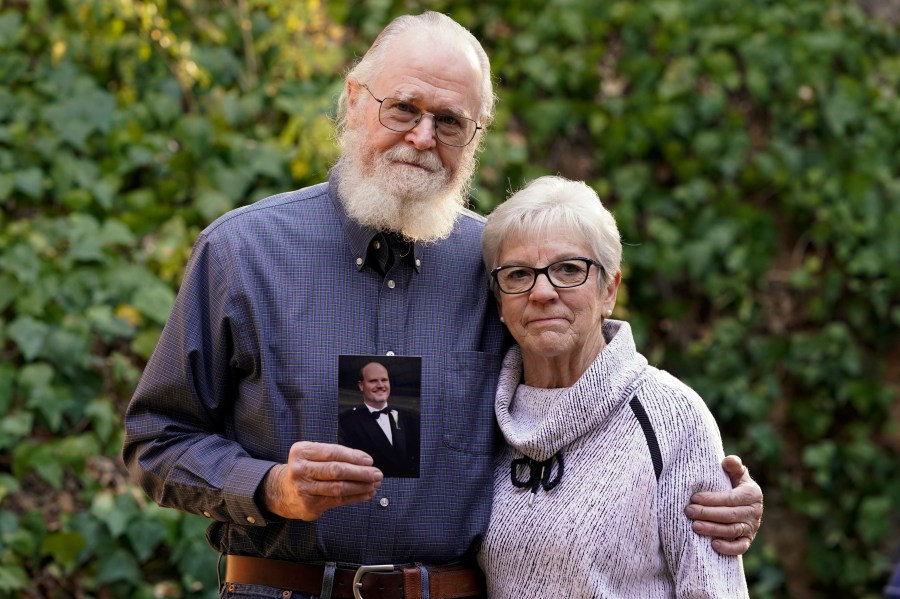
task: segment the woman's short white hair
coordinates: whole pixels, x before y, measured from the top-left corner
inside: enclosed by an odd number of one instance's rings
[[[622,248],[620,234],[614,217],[603,205],[595,191],[583,182],[570,180],[557,176],[544,176],[536,179],[514,194],[491,213],[487,219],[482,238],[483,259],[488,272],[499,266],[498,260],[505,243],[521,243],[545,238],[549,234],[566,241],[583,242],[589,247],[592,255],[586,256],[598,261],[602,266],[608,283],[621,268]]]
[[[366,83],[373,79],[384,66],[385,57],[393,42],[404,33],[413,29],[432,33],[435,40],[444,35],[460,40],[475,52],[481,72],[480,108],[476,120],[484,129],[492,121],[497,99],[494,93],[489,59],[480,42],[464,27],[446,15],[431,10],[419,15],[404,15],[396,18],[385,27],[362,58],[347,74],[345,80]],[[337,107],[337,133],[339,138],[346,126],[348,105],[346,85],[344,85]]]

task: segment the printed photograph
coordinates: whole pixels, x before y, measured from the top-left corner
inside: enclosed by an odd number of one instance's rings
[[[419,477],[421,394],[421,358],[400,356],[342,355],[339,359],[339,399],[338,437],[341,444],[363,451],[372,456],[375,466],[381,470],[385,477],[400,477],[415,478]]]

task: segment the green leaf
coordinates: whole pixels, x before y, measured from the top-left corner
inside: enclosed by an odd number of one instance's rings
[[[10,277],[0,272],[0,313],[8,307],[14,300],[17,294],[17,286],[14,280]]]
[[[209,524],[209,520],[200,516],[191,514],[182,514],[181,527],[177,539],[173,544],[173,559],[179,563],[186,579],[189,577],[203,582],[206,588],[215,588],[216,579],[215,574],[215,565],[216,557],[214,553],[207,550],[204,533]]]
[[[839,136],[844,134],[848,126],[861,118],[864,107],[862,95],[858,82],[848,77],[844,76],[839,78],[833,91],[825,95],[824,104],[824,113],[829,126],[834,134]]]
[[[17,172],[15,176],[15,188],[22,192],[27,196],[33,199],[40,199],[44,193],[44,181],[43,172],[37,168],[28,168]]]
[[[107,247],[113,245],[131,245],[135,240],[135,236],[127,226],[119,220],[113,219],[107,219],[103,224],[99,234],[99,242],[102,247]]]
[[[16,372],[12,365],[7,363],[0,363],[0,414],[7,415],[12,404],[14,384],[16,379]]]
[[[103,547],[110,542],[110,538],[103,524],[90,513],[85,511],[79,511],[72,515],[70,520],[68,529],[78,533],[84,541],[85,545],[78,558],[79,561],[86,561],[96,554],[98,549]]]
[[[59,431],[61,426],[63,413],[68,409],[71,403],[71,389],[61,386],[57,387],[53,385],[54,371],[48,364],[42,363],[28,364],[20,370],[19,377],[19,383],[26,398],[26,406],[33,409],[44,417],[51,430]]]
[[[890,534],[890,529],[883,524],[889,520],[889,516],[891,512],[891,502],[888,496],[874,496],[867,498],[863,501],[859,511],[858,525],[862,538],[869,543],[879,543]]]
[[[54,532],[47,535],[44,539],[41,545],[41,553],[52,558],[63,566],[65,570],[71,572],[79,553],[85,546],[85,541],[80,534],[73,532]]]
[[[126,535],[132,548],[135,550],[138,560],[143,562],[149,558],[153,551],[167,536],[167,532],[165,526],[160,522],[148,519],[138,519],[129,524],[126,531]]]
[[[70,249],[67,257],[76,262],[102,262],[105,258],[102,249],[102,244],[100,236],[100,226],[96,219],[91,216],[82,214],[74,214],[69,217],[66,234],[70,242]]]
[[[106,491],[95,496],[91,509],[91,513],[106,525],[112,538],[119,538],[126,530],[130,522],[139,516],[140,510],[132,497],[128,493],[116,494]]]
[[[748,89],[757,101],[765,101],[771,96],[769,78],[764,71],[758,68],[753,67],[746,69],[746,84]]]
[[[171,95],[157,92],[150,92],[147,97],[147,105],[161,125],[167,126],[176,120],[181,114],[181,108],[179,105],[179,100]]]
[[[618,196],[624,201],[634,201],[642,195],[649,183],[650,175],[649,168],[643,164],[633,164],[618,169],[613,175],[612,179],[614,188]]]
[[[88,347],[90,340],[86,334],[62,329],[51,330],[46,339],[43,354],[48,360],[67,373],[73,368],[87,366],[90,355]]]
[[[10,10],[0,13],[0,48],[12,48],[16,46],[27,32],[26,28],[22,27],[22,16],[20,12],[15,10]]]
[[[228,211],[234,207],[231,199],[229,195],[217,189],[209,188],[202,188],[197,191],[194,203],[197,209],[206,221],[212,221]]]
[[[175,295],[172,289],[160,282],[157,282],[137,290],[132,299],[131,303],[143,314],[152,320],[160,324],[164,324],[168,318],[174,303]]]
[[[121,183],[118,177],[110,176],[106,176],[92,183],[90,188],[98,204],[104,209],[109,210],[113,208],[115,198],[116,194],[120,187]]]
[[[29,472],[35,472],[42,478],[58,490],[62,487],[63,468],[55,453],[53,445],[48,443],[38,443],[26,442],[17,446],[13,453],[13,470],[15,475],[20,478]]]
[[[25,589],[29,581],[29,577],[27,573],[21,566],[12,564],[0,564],[0,591],[7,592],[13,592]]]
[[[4,417],[0,420],[0,449],[6,449],[14,447],[23,439],[27,438],[31,434],[33,426],[33,416],[31,412],[27,411],[17,411],[10,413],[6,413]]]
[[[16,177],[15,173],[0,173],[0,198],[6,198],[10,196],[16,184]],[[5,128],[0,128],[1,132]],[[0,139],[0,141],[5,141],[7,140]]]
[[[140,332],[135,337],[131,344],[131,350],[143,359],[148,360],[153,352],[159,339],[161,333],[160,329],[152,328]],[[900,319],[900,310],[898,310],[898,319]]]
[[[77,471],[82,471],[84,468],[84,464],[87,459],[100,453],[100,448],[94,433],[85,433],[73,436],[68,436],[58,441],[55,450],[59,461]]]
[[[116,549],[110,554],[105,556],[100,561],[95,580],[98,585],[108,585],[115,582],[133,582],[141,579],[141,575],[136,561],[128,552],[122,549]]]
[[[111,128],[115,117],[115,101],[109,93],[97,87],[90,79],[82,77],[76,80],[73,91],[57,103],[49,105],[44,109],[44,117],[60,138],[66,141],[77,149],[84,149],[87,136],[96,131],[105,133]]]
[[[0,473],[0,504],[11,493],[19,492],[20,488],[20,485],[17,479],[13,476],[4,473]]]
[[[130,324],[119,318],[115,315],[112,308],[107,305],[95,305],[89,307],[85,314],[85,318],[90,325],[92,329],[108,340],[119,337],[131,337],[134,333],[134,328]]]
[[[91,418],[94,431],[99,439],[104,443],[110,440],[113,430],[118,424],[119,420],[118,415],[113,405],[109,400],[103,399],[97,399],[90,402],[85,409],[85,415]]]
[[[10,324],[7,330],[7,335],[14,341],[21,351],[26,361],[32,361],[38,356],[43,348],[45,341],[51,330],[49,326],[42,322],[30,316],[24,316],[16,319]]]

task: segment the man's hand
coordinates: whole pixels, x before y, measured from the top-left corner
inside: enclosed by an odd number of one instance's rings
[[[738,456],[726,456],[721,465],[730,478],[733,490],[725,492],[703,492],[694,494],[684,512],[687,517],[693,520],[692,529],[700,535],[713,537],[712,546],[717,552],[727,555],[741,555],[747,552],[760,527],[763,510],[763,497],[761,489],[752,479]]]
[[[271,468],[264,481],[265,507],[271,512],[284,518],[314,521],[327,510],[336,507],[366,501],[375,496],[383,478],[381,471],[372,466],[373,460],[368,454],[342,445],[310,442],[297,442],[292,445],[287,464],[281,464]]]

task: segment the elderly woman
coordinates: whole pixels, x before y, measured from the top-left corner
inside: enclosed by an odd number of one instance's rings
[[[700,397],[676,378],[651,366],[636,349],[629,323],[611,319],[620,280],[621,243],[615,220],[587,185],[556,177],[541,177],[510,198],[489,216],[483,235],[484,256],[502,318],[517,343],[505,357],[496,398],[496,416],[508,445],[496,458],[494,504],[490,524],[479,557],[492,599],[532,597],[557,598],[747,597],[741,558],[716,554],[707,538],[696,535],[682,510],[696,491],[726,491],[732,487],[719,465],[724,453],[716,423]]]

